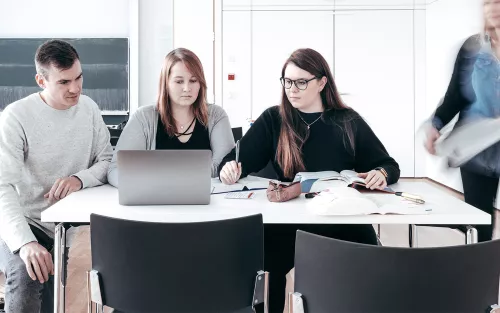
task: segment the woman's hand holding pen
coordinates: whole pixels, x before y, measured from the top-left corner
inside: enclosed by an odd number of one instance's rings
[[[239,162],[240,144],[240,140],[238,140],[235,145],[236,160],[235,161],[227,162],[223,167],[220,173],[220,178],[222,182],[223,183],[229,185],[236,183],[239,179],[241,175],[242,170],[241,169],[241,163]]]
[[[241,163],[237,163],[234,161],[230,161],[225,164],[222,169],[220,173],[220,178],[223,184],[230,185],[236,183],[239,179],[241,175],[242,170],[241,169]]]

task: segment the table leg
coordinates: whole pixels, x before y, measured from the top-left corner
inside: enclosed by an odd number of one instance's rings
[[[418,237],[417,226],[414,224],[410,224],[409,227],[409,246],[415,248],[413,247],[418,247]]]
[[[466,234],[466,244],[473,244],[478,242],[478,238],[477,229],[472,226],[469,225],[465,228],[467,229]]]
[[[56,226],[55,232],[54,257],[54,266],[55,270],[54,281],[54,313],[65,313],[65,284],[66,268],[65,263],[66,257],[66,229],[64,223],[61,223]]]

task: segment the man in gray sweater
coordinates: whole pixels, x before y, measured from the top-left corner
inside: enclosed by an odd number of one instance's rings
[[[54,224],[40,222],[41,212],[57,201],[76,191],[106,183],[107,170],[112,156],[109,134],[98,107],[89,97],[81,95],[83,78],[82,69],[77,51],[68,43],[60,40],[51,40],[40,46],[36,52],[35,61],[37,72],[36,81],[43,91],[28,96],[9,105],[0,115],[0,270],[6,275],[6,298],[5,309],[7,313],[42,312],[52,312],[53,304],[52,296],[54,267],[51,253],[54,235]]]

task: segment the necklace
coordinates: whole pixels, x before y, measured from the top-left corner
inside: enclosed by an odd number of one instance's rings
[[[312,125],[316,122],[321,118],[322,114],[315,120],[311,123],[307,123],[301,116],[299,112],[298,114],[299,118],[307,125],[307,129],[309,130],[311,125]]]
[[[191,127],[195,121],[196,119],[196,117],[194,118],[193,119],[189,125],[186,130],[183,131],[184,126],[183,128],[182,126],[181,129],[182,133],[180,132],[175,132],[176,137],[184,136],[185,135],[189,135],[193,133],[191,132],[192,133],[187,133],[187,132]]]
[[[177,123],[180,129],[183,130],[184,130],[184,127],[189,123],[190,123],[190,127],[193,121],[190,122],[187,122],[183,124],[181,124]]]

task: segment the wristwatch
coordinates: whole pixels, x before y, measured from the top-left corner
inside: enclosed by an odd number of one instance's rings
[[[381,172],[383,176],[387,179],[388,175],[387,171],[382,167],[378,167],[374,169],[377,170]]]

